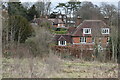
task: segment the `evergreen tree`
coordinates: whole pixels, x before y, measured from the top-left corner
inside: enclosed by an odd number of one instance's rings
[[[12,15],[9,19],[9,29],[10,39],[14,41],[16,41],[20,43],[21,42],[25,42],[26,39],[32,35],[33,30],[31,26],[27,20],[27,19],[21,16],[17,15],[13,16]]]
[[[30,21],[33,20],[35,15],[38,17],[38,13],[34,4],[28,11],[28,15],[27,13],[28,17],[29,22]]]
[[[27,18],[26,12],[27,14],[27,9],[23,7],[24,6],[20,3],[22,2],[9,2],[8,5],[8,12],[9,16],[16,15],[20,15],[26,18]]]

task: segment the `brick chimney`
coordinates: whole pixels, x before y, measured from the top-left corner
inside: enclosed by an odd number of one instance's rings
[[[81,24],[82,22],[82,17],[78,16],[77,15],[76,26],[77,26]]]
[[[109,17],[107,16],[105,16],[103,21],[107,24],[105,25],[109,25]]]

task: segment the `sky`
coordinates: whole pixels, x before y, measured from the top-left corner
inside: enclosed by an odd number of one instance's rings
[[[120,1],[120,0],[79,0],[81,3],[82,1],[91,1],[91,2],[110,2],[110,3],[114,3],[115,2],[117,3],[118,1]],[[59,2],[66,2],[70,0],[47,0],[47,1],[51,1],[51,2],[58,2],[59,3]],[[23,2],[36,2],[36,1],[43,1],[43,0],[19,0]],[[44,0],[45,1],[45,0]]]
[[[117,7],[118,7],[118,3],[120,0],[78,0],[81,2],[85,1],[89,1],[96,5],[100,6],[101,2],[105,2],[109,4],[113,4]],[[45,1],[53,2],[52,3],[52,7],[51,5],[52,11],[56,11],[54,8],[56,7],[58,3],[62,3],[63,2],[64,3],[70,1],[68,0],[44,0]],[[22,2],[31,2],[44,1],[42,0],[19,0]]]
[[[120,0],[78,0],[81,2],[85,1],[89,1],[93,3],[94,4],[99,6],[101,3],[101,2],[105,2],[109,4],[113,4],[117,7],[118,7],[118,3]],[[59,3],[63,2],[64,3],[70,1],[68,0],[44,0],[45,1],[53,2],[52,3],[52,7],[50,8],[55,8],[55,6]],[[42,0],[19,0],[22,2],[31,2],[44,1]],[[9,1],[7,0],[1,0],[4,1]],[[18,1],[16,0],[10,0],[13,1]]]
[[[115,4],[113,5],[118,6],[118,3],[120,0],[79,0],[80,2],[87,1],[91,1],[93,4],[100,5],[101,2],[106,2],[110,4]],[[48,1],[52,2],[52,3],[54,6],[61,2],[66,2],[70,0],[45,0],[43,1]],[[42,1],[44,0],[21,0],[19,1],[26,2],[31,2]]]
[[[78,0],[81,2],[85,1],[89,1],[93,3],[93,4],[100,5],[101,2],[106,2],[111,4],[115,4],[113,5],[118,6],[118,3],[120,0]],[[48,1],[52,2],[53,5],[55,5],[61,2],[68,2],[70,0],[45,0],[43,1]],[[33,2],[42,1],[44,0],[19,0],[22,2]],[[1,0],[4,1],[10,1],[8,0]],[[16,0],[10,0],[13,1],[18,1]]]

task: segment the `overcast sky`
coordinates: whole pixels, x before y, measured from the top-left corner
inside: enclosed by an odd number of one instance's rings
[[[82,1],[91,1],[93,3],[99,5],[101,2],[107,2],[107,3],[114,4],[116,6],[118,5],[118,1],[120,1],[120,0],[79,0],[81,3]],[[56,5],[57,3],[60,3],[60,2],[66,2],[70,0],[46,0],[52,2],[53,5]],[[19,0],[23,2],[36,2],[36,1],[43,1],[43,0]],[[45,1],[45,0],[44,0]]]
[[[118,3],[120,0],[79,0],[80,2],[83,2],[83,1],[91,1],[93,3],[99,5],[101,2],[107,2],[107,3],[114,4],[115,6],[118,6]],[[49,1],[52,2],[53,5],[56,5],[57,3],[60,3],[60,2],[68,2],[69,0],[44,0],[44,1]],[[43,0],[20,0],[21,2],[36,2],[36,1],[43,1]],[[10,1],[18,1],[18,0],[10,0]],[[2,0],[2,1],[9,1],[9,0]],[[0,0],[1,1],[1,0]]]
[[[98,7],[101,3],[102,2],[106,2],[110,4],[114,4],[117,8],[118,7],[118,3],[120,0],[78,0],[81,2],[85,1],[89,1],[93,3],[94,4],[98,5]],[[52,2],[52,10],[54,11],[53,7],[54,9],[55,7],[58,3],[64,2],[63,3],[70,1],[68,0],[45,0],[43,1],[48,1]],[[33,2],[42,1],[44,0],[19,0],[22,2]]]
[[[118,2],[120,0],[78,0],[81,1],[85,1],[98,2],[105,2],[103,1],[108,2]],[[56,2],[65,2],[70,0],[49,0],[47,1]],[[39,1],[37,0],[22,0],[20,1],[26,2],[31,1],[29,2],[34,2]],[[42,1],[42,0],[38,0],[40,1]]]

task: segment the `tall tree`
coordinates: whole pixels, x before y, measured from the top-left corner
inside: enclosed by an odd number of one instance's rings
[[[117,14],[118,16],[117,12],[117,8],[114,6],[116,5],[104,3],[101,3],[101,8],[100,6],[101,13],[105,16],[109,17],[109,25],[117,25],[116,21],[117,23],[117,19],[116,18],[118,17]]]
[[[39,16],[43,16],[48,15],[50,14],[51,6],[51,2],[45,1],[44,0],[41,2],[36,2],[35,5],[37,12],[38,10]]]
[[[28,8],[27,16],[28,14],[28,19],[29,21],[33,20],[35,15],[37,16],[35,17],[38,17],[38,13],[34,4],[29,10]]]
[[[101,12],[103,15],[108,17],[109,18],[108,23],[109,27],[110,25],[111,31],[111,36],[110,34],[111,38],[111,44],[108,45],[111,45],[112,51],[112,60],[114,60],[114,62],[117,58],[117,50],[118,36],[118,29],[117,25],[118,21],[118,12],[116,7],[114,7],[116,6],[112,4],[102,3],[100,9],[101,7]]]
[[[65,16],[66,14],[68,18],[67,18],[66,22],[70,21],[68,22],[73,21],[76,19],[75,14],[78,10],[80,7],[81,2],[80,2],[76,0],[70,0],[69,2],[65,3],[59,3],[56,7],[56,8],[61,8],[63,10],[59,12],[63,12],[64,9]],[[70,24],[69,26],[71,26]],[[59,9],[59,10],[60,10],[61,9]],[[67,25],[68,25],[68,24],[67,23]]]
[[[77,11],[76,15],[77,15],[81,16],[83,20],[86,19],[102,19],[103,17],[103,16],[100,12],[100,8],[96,5],[95,5],[91,2],[85,2],[87,1],[81,3],[81,8]]]
[[[24,6],[20,3],[22,2],[8,2],[8,13],[10,16],[15,15],[20,15],[24,17],[27,17],[26,12],[27,14],[27,9],[23,7]]]
[[[21,16],[17,15],[15,16],[11,16],[9,19],[9,26],[8,26],[10,38],[11,41],[17,41],[18,43],[23,42],[25,42],[26,39],[32,35],[33,30],[31,26],[27,20],[27,19]]]

